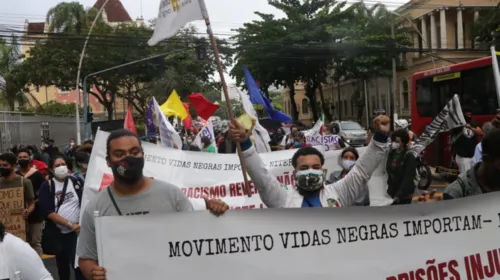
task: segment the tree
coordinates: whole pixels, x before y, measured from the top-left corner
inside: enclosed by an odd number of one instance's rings
[[[292,55],[290,48],[285,48],[288,44],[287,40],[289,36],[285,24],[286,19],[275,19],[274,15],[255,12],[261,19],[249,23],[245,23],[244,27],[234,30],[238,32],[232,39],[236,40],[236,64],[230,72],[231,76],[235,77],[238,85],[242,85],[244,80],[243,69],[243,65],[247,66],[256,80],[260,81],[264,84],[271,84],[277,87],[284,86],[288,88],[290,97],[292,116],[294,120],[298,119],[298,112],[294,97],[295,95],[295,84],[299,79],[299,75],[295,68],[297,66],[295,61],[289,59]]]
[[[24,92],[24,87],[27,81],[27,78],[24,73],[20,71],[21,65],[20,59],[22,58],[17,38],[13,35],[10,43],[3,39],[0,39],[0,91],[10,110],[15,110],[16,101],[21,105],[27,102]]]
[[[475,42],[484,44],[489,45],[494,42],[496,44],[497,50],[500,48],[500,4],[498,4],[497,7],[489,9],[490,8],[485,8],[480,10],[478,20],[476,21],[470,26],[469,31],[471,38],[474,38]]]
[[[154,47],[147,46],[147,42],[153,32],[149,26],[138,26],[128,23],[115,26],[108,25],[100,19],[94,28],[88,44],[82,67],[82,79],[86,75],[126,63],[166,53],[172,53],[167,56],[131,65],[89,77],[86,85],[87,93],[93,96],[105,107],[110,120],[112,119],[115,100],[118,96],[124,98],[141,114],[146,111],[150,97],[155,96],[161,103],[175,87],[183,97],[188,93],[202,91],[205,87],[212,88],[216,85],[211,79],[215,69],[211,52],[208,59],[204,61],[197,60],[193,48],[198,44],[207,44],[207,40],[197,38],[195,28],[188,28],[172,38]],[[90,28],[90,23],[97,13],[96,9],[85,10],[78,2],[62,3],[50,10],[47,16],[50,23],[50,28],[56,32],[49,35],[48,39],[39,42],[31,50],[23,68],[30,78],[30,82],[35,85],[54,85],[61,88],[74,88],[80,53],[87,36],[79,33]],[[220,52],[226,66],[232,64],[232,53],[226,41],[218,40]]]
[[[57,5],[49,10],[46,17],[46,21],[49,25],[49,32],[60,32],[81,34],[84,28],[89,26],[87,19],[87,14],[89,11],[85,9],[83,5],[78,2],[62,2]]]

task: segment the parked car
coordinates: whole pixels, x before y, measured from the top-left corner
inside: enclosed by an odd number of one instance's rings
[[[365,129],[358,123],[353,121],[335,121],[331,123],[335,129],[336,133],[345,141],[345,143],[351,146],[362,146],[366,145],[367,139],[367,133]]]

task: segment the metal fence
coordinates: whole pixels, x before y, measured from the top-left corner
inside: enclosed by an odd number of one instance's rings
[[[0,111],[0,152],[6,152],[13,144],[24,145],[40,145],[43,139],[54,139],[57,146],[62,147],[68,143],[70,138],[76,138],[76,121],[74,116],[62,116],[46,115],[25,113]],[[82,122],[81,129],[84,127]]]

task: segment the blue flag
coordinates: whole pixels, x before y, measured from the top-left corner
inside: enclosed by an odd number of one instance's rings
[[[156,136],[156,128],[153,120],[154,112],[154,101],[155,100],[151,99],[148,110],[147,110],[145,118],[146,123],[147,133],[149,137]]]
[[[246,66],[242,66],[244,67],[244,74],[250,100],[254,105],[262,105],[268,116],[272,120],[278,121],[282,123],[291,123],[292,121],[291,117],[278,110],[276,110],[269,99],[261,93],[260,89],[257,85],[254,79],[251,74],[248,70]]]

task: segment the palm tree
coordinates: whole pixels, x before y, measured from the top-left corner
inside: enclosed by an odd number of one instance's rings
[[[46,17],[46,21],[49,25],[49,32],[55,32],[74,33],[81,34],[86,27],[88,22],[87,19],[87,12],[83,5],[78,2],[63,2],[58,4],[54,7],[49,10]]]
[[[15,108],[16,101],[22,105],[26,103],[27,99],[24,93],[24,88],[27,82],[27,80],[21,69],[21,65],[20,60],[22,57],[17,38],[13,34],[12,39],[9,43],[5,40],[0,40],[0,91],[1,97],[7,104],[10,108],[10,110],[14,110]]]

